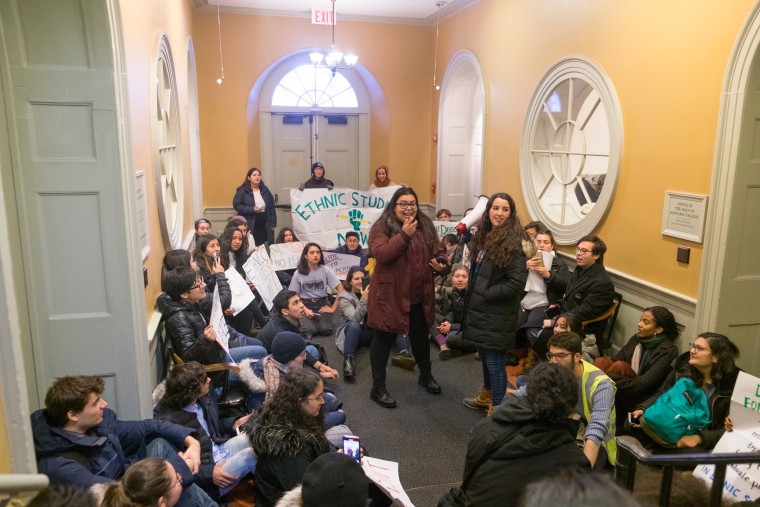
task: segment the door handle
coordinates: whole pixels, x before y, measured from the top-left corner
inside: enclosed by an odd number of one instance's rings
[[[274,195],[274,200],[275,204],[278,204],[279,200],[279,195],[280,194],[276,193]]]

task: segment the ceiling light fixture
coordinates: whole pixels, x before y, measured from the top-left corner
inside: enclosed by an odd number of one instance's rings
[[[329,68],[334,76],[338,69],[350,69],[358,62],[358,56],[351,54],[344,54],[335,47],[335,26],[336,22],[335,13],[335,0],[331,0],[332,4],[332,44],[330,49],[325,52],[321,51],[315,51],[309,54],[311,63],[316,67],[319,66]]]
[[[440,1],[436,1],[434,5],[438,8],[437,14],[436,29],[435,50],[434,65],[433,86],[436,91],[439,91],[441,87],[437,82],[437,65],[438,45],[439,33],[440,13],[441,7],[448,2],[438,0]]]
[[[217,11],[218,33],[219,46],[220,60],[220,65],[221,75],[216,79],[217,85],[221,85],[225,77],[224,75],[223,58],[222,50],[221,33],[220,21],[219,4],[217,4]]]

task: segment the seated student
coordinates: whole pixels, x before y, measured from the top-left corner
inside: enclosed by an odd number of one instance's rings
[[[345,244],[337,247],[334,251],[335,253],[353,255],[360,258],[358,265],[363,269],[366,267],[368,261],[367,257],[362,248],[360,242],[359,233],[352,231],[346,233]]]
[[[188,248],[188,251],[192,251],[195,249],[198,240],[201,235],[210,233],[211,227],[210,221],[204,218],[200,218],[194,222],[195,232],[192,240]]]
[[[299,190],[309,189],[324,188],[331,190],[334,188],[334,183],[330,180],[325,178],[325,168],[321,162],[314,162],[311,167],[311,178],[299,186]]]
[[[637,332],[613,358],[606,356],[597,358],[594,364],[605,372],[616,383],[616,412],[622,416],[617,421],[618,432],[622,431],[625,419],[622,415],[632,411],[657,391],[672,370],[672,364],[678,355],[678,350],[673,342],[679,333],[674,316],[668,309],[660,306],[647,308],[643,311],[638,324]]]
[[[445,208],[442,208],[437,211],[436,216],[436,220],[439,221],[443,222],[447,222],[451,221],[451,215],[452,215],[451,211]]]
[[[592,467],[602,469],[608,461],[611,467],[616,464],[617,447],[615,437],[615,422],[616,414],[614,404],[615,386],[613,381],[592,364],[582,360],[582,341],[579,335],[569,332],[560,332],[551,337],[548,343],[549,351],[547,355],[548,361],[557,363],[571,370],[577,379],[579,394],[576,410],[580,415],[585,426],[583,450]]]
[[[292,229],[288,227],[284,227],[280,230],[275,242],[276,244],[298,242],[299,240]],[[288,269],[286,270],[281,270],[275,271],[284,288],[288,287],[295,271],[295,269]]]
[[[318,370],[336,372],[318,360],[320,356],[318,345],[311,342],[309,336],[301,333],[299,320],[304,318],[305,312],[305,307],[299,296],[295,292],[284,289],[273,298],[273,306],[274,316],[260,331],[257,336],[269,353],[272,351],[272,344],[275,336],[279,333],[285,331],[296,333],[301,335],[307,343],[307,355],[306,364]]]
[[[247,249],[247,240],[243,232],[233,227],[228,227],[219,237],[220,252],[219,259],[224,270],[235,269],[247,283],[254,293],[255,299],[244,309],[234,316],[231,309],[225,309],[225,315],[228,322],[239,332],[246,334],[251,333],[254,322],[260,328],[266,324],[267,320],[260,307],[261,299],[255,289],[253,283],[249,281],[243,267],[248,258]]]
[[[361,267],[355,265],[349,269],[344,283],[345,289],[338,297],[341,322],[336,329],[336,347],[344,355],[343,372],[344,380],[350,380],[355,378],[355,355],[359,347],[363,346],[367,347],[371,344],[374,334],[373,330],[366,325],[367,303],[369,295],[369,287],[362,287],[365,274]]]
[[[435,322],[430,331],[440,349],[439,356],[440,360],[447,360],[453,355],[459,355],[463,353],[475,352],[475,345],[463,341],[461,329],[464,313],[464,305],[466,297],[469,278],[469,270],[462,264],[457,264],[452,267],[452,289],[443,291],[437,305]]]
[[[526,266],[528,270],[528,278],[525,289],[527,294],[522,298],[518,322],[517,343],[526,342],[528,346],[534,346],[543,328],[549,303],[560,300],[564,293],[570,278],[570,272],[564,263],[556,254],[555,249],[556,245],[551,231],[543,229],[538,229],[534,240],[538,250],[536,255],[526,261]]]
[[[311,336],[333,334],[333,313],[337,310],[338,300],[336,296],[334,303],[330,304],[327,291],[329,289],[337,290],[337,297],[343,289],[342,284],[332,270],[326,267],[321,247],[317,243],[309,242],[303,249],[298,265],[290,284],[289,289],[299,295],[305,306],[305,318],[300,319],[301,330]]]
[[[254,484],[256,507],[272,507],[287,492],[302,482],[305,471],[309,464],[319,456],[330,451],[330,445],[326,437],[323,419],[320,415],[321,406],[324,402],[324,385],[319,376],[301,368],[295,368],[287,373],[270,399],[251,419],[246,425],[252,447],[258,458]]]
[[[535,360],[540,361],[545,361],[548,350],[548,340],[555,334],[562,332],[571,332],[580,335],[585,344],[585,336],[583,332],[582,321],[574,314],[568,313],[564,313],[553,319],[544,319],[543,326],[536,341],[531,345],[531,349],[535,354]],[[587,355],[586,351],[582,350],[583,359],[590,362],[594,359],[590,355]],[[529,361],[536,363],[532,358],[534,354],[529,354]]]
[[[481,507],[514,506],[527,484],[545,477],[556,475],[564,470],[575,469],[591,473],[591,465],[575,442],[579,422],[570,418],[578,401],[578,389],[572,372],[556,364],[544,363],[532,370],[525,396],[507,395],[501,405],[494,407],[493,417],[483,419],[471,432],[468,444],[464,476],[468,483],[464,489],[469,504]],[[491,451],[491,456],[480,462]]]
[[[658,398],[672,387],[679,378],[684,377],[690,378],[707,396],[711,422],[707,428],[699,430],[696,434],[684,436],[676,442],[676,448],[687,449],[687,452],[700,453],[711,451],[725,431],[724,423],[729,413],[731,397],[740,370],[734,362],[739,353],[738,347],[727,337],[719,333],[706,332],[700,334],[693,343],[689,343],[689,351],[683,353],[676,360],[673,368],[664,382],[657,392],[637,407],[632,416],[638,420],[643,413],[646,419],[646,409],[652,406]],[[666,451],[662,447],[654,446],[654,452]],[[640,428],[639,424],[633,427]]]
[[[641,504],[634,499],[630,492],[619,485],[611,475],[605,474],[590,474],[584,471],[569,470],[553,476],[544,478],[527,486],[524,494],[519,503],[519,507],[548,507],[552,506],[573,507],[642,507],[656,504]],[[697,506],[686,504],[690,507]]]
[[[185,361],[197,361],[204,365],[227,361],[227,354],[217,341],[216,333],[204,315],[210,315],[212,300],[207,297],[204,284],[200,277],[192,268],[178,267],[166,274],[162,283],[165,289],[165,294],[160,295],[157,301],[157,305],[165,325],[166,332],[171,340],[175,352]],[[256,359],[263,358],[268,353],[259,341],[237,332],[232,327],[227,326],[229,333],[229,356],[237,363],[247,358]],[[220,297],[229,300],[229,287],[225,278],[219,277],[217,281]],[[213,374],[214,385],[219,388],[223,379],[223,374]],[[234,382],[239,380],[237,374],[229,373],[229,381]]]
[[[232,489],[242,478],[255,470],[256,458],[250,446],[246,435],[241,434],[232,438],[224,435],[220,422],[216,397],[209,389],[211,379],[199,363],[192,361],[174,367],[168,373],[165,384],[165,393],[156,407],[156,419],[169,421],[193,430],[199,437],[201,449],[200,467],[195,479],[196,483],[214,499],[219,499]],[[238,426],[248,420],[247,416],[235,422]]]
[[[221,268],[220,255],[220,247],[218,239],[214,234],[205,234],[199,237],[195,251],[191,253],[208,292],[213,293],[215,286],[215,279],[213,275]]]
[[[305,470],[302,483],[286,493],[275,506],[278,507],[320,507],[329,506],[352,507],[364,507],[368,505],[369,485],[369,480],[359,464],[354,459],[339,453],[325,453],[316,458]]]
[[[101,505],[97,495],[88,488],[79,487],[65,484],[52,484],[39,492],[27,505],[27,507],[100,507]],[[12,507],[16,504],[9,502],[7,507]],[[175,476],[174,482],[178,482]]]
[[[135,463],[128,468],[121,481],[109,484],[105,492],[101,507],[134,507],[143,506],[172,507],[178,503],[181,493],[181,478],[170,462],[162,459],[152,458],[146,458]]]
[[[45,408],[34,412],[31,419],[38,471],[48,476],[52,484],[70,484],[87,487],[119,480],[133,461],[147,457],[168,459],[181,477],[183,491],[178,505],[217,505],[192,480],[200,464],[200,445],[191,430],[168,422],[155,420],[125,421],[118,420],[114,412],[107,408],[107,402],[101,398],[105,385],[103,379],[93,376],[67,376],[57,380],[49,389],[45,399]]]
[[[258,247],[253,236],[249,231],[247,219],[239,214],[229,219],[226,228],[237,228],[243,233],[247,241],[247,245],[246,254],[249,255],[258,249]]]

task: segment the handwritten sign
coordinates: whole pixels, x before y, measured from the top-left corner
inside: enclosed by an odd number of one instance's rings
[[[273,269],[276,271],[292,269],[296,268],[301,256],[303,250],[307,242],[303,241],[286,243],[270,245],[269,253]]]
[[[225,273],[231,292],[232,297],[230,307],[234,315],[238,315],[242,311],[254,300],[254,295],[244,278],[239,274],[235,268],[229,268]]]
[[[455,228],[458,222],[446,221],[448,222],[438,221],[434,221],[433,223],[437,233],[440,238],[448,234],[452,234],[457,235],[457,232]]]
[[[267,309],[271,310],[273,306],[273,299],[282,289],[282,285],[277,277],[272,265],[268,254],[265,248],[259,248],[257,251],[251,254],[243,266],[245,272],[249,279],[253,282]]]
[[[351,267],[360,265],[360,257],[347,254],[341,254],[330,252],[323,253],[325,260],[325,266],[333,270],[339,280],[345,280],[348,272]]]
[[[404,490],[399,478],[398,471],[398,463],[365,456],[362,460],[362,467],[366,476],[378,486],[394,501],[394,505],[401,505],[407,507],[415,507]]]
[[[744,372],[740,372],[731,399],[730,415],[733,425],[733,431],[725,433],[713,450],[714,453],[735,453],[760,452],[760,379]],[[734,464],[727,467],[723,491],[723,497],[734,502],[745,501],[752,501],[760,497],[760,467],[756,464]],[[700,465],[694,470],[693,475],[711,486],[714,474],[714,465]]]
[[[210,318],[210,323],[216,334],[216,340],[229,357],[229,332],[222,308],[219,293],[218,284],[214,290],[212,298],[212,308]],[[230,356],[230,360],[234,363],[234,362]]]

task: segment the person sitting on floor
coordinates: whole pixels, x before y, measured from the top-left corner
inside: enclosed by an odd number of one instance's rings
[[[305,470],[302,483],[286,493],[275,507],[323,507],[328,505],[335,507],[366,507],[369,493],[369,480],[360,466],[354,459],[339,453],[325,453],[316,458]]]
[[[356,231],[348,231],[345,236],[345,244],[337,247],[334,251],[335,253],[342,254],[353,255],[359,257],[359,262],[358,264],[363,270],[366,266],[368,261],[367,256],[364,252],[361,246],[359,235]]]
[[[306,244],[302,252],[297,269],[291,281],[289,289],[297,293],[306,307],[305,312],[305,318],[300,319],[301,329],[311,336],[322,335],[328,335],[333,333],[333,314],[338,308],[338,298],[331,304],[328,297],[328,290],[335,290],[337,297],[344,288],[332,269],[326,267],[321,247],[316,243],[311,242]]]
[[[105,384],[102,378],[91,376],[66,376],[55,381],[45,396],[45,408],[36,411],[30,416],[39,473],[47,475],[52,484],[69,484],[87,487],[119,480],[132,462],[147,457],[163,458],[169,461],[181,477],[182,493],[178,505],[217,505],[194,482],[193,475],[200,465],[200,444],[190,429],[165,421],[151,420],[121,421],[101,397]]]
[[[250,446],[246,435],[241,434],[232,438],[224,435],[220,421],[216,396],[209,389],[211,380],[200,363],[192,361],[174,367],[168,373],[165,384],[165,393],[155,409],[157,419],[169,421],[194,430],[199,436],[201,448],[201,463],[195,482],[214,499],[222,497],[232,489],[242,478],[255,470],[256,458]],[[248,415],[235,422],[236,426],[246,423]]]
[[[475,346],[463,340],[461,330],[464,312],[464,304],[466,297],[469,278],[469,269],[462,264],[455,264],[452,269],[452,290],[445,289],[441,294],[437,305],[435,323],[431,329],[431,334],[440,348],[439,355],[440,360],[447,360],[453,355],[457,356],[463,353],[475,352]]]
[[[571,419],[578,401],[578,390],[573,373],[557,364],[543,363],[532,371],[525,396],[507,395],[502,403],[493,409],[493,417],[483,419],[472,431],[468,444],[464,476],[467,483],[463,490],[470,504],[481,507],[514,506],[527,484],[545,477],[555,475],[564,470],[573,469],[591,472],[590,464],[574,440],[579,426],[577,419]]]
[[[674,316],[667,308],[656,306],[645,309],[642,313],[637,328],[637,332],[613,358],[606,356],[597,358],[594,364],[616,382],[616,410],[618,414],[626,414],[630,412],[656,392],[672,370],[672,364],[678,355],[678,350],[673,341],[680,335]],[[624,417],[618,419],[618,433],[623,430]]]
[[[341,322],[336,329],[336,347],[344,355],[343,372],[344,380],[351,380],[355,378],[355,355],[360,346],[370,347],[375,332],[366,325],[367,303],[369,295],[369,286],[363,287],[363,282],[365,274],[361,267],[354,266],[349,269],[344,284],[345,288],[338,297]]]
[[[109,484],[105,492],[101,507],[132,507],[143,506],[172,507],[178,503],[181,493],[181,477],[167,460],[152,458],[147,458],[137,462],[130,466],[121,481]],[[62,507],[58,503],[55,507]]]

